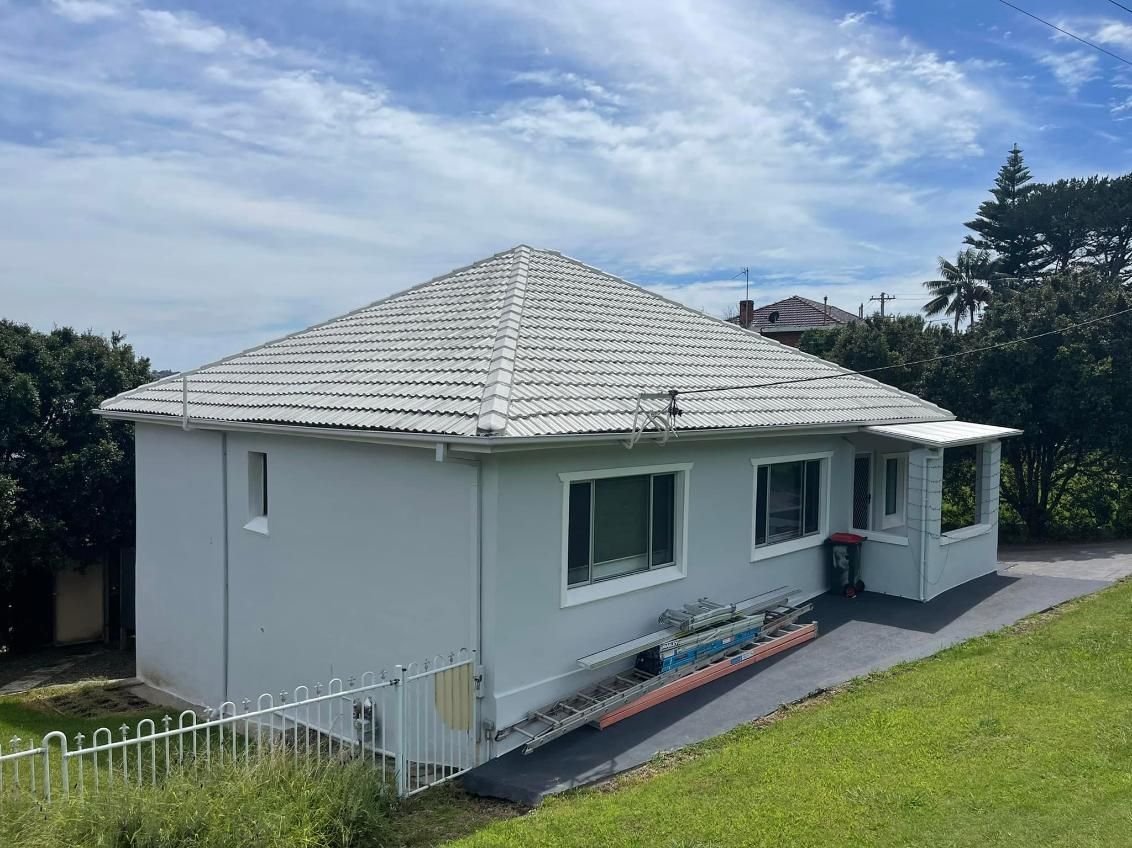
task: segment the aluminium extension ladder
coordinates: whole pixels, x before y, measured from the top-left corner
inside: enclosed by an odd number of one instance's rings
[[[583,725],[595,722],[611,712],[660,687],[707,667],[736,646],[729,642],[715,652],[698,657],[694,663],[656,674],[633,668],[608,677],[548,706],[529,712],[525,719],[497,735],[497,739],[512,731],[528,737],[523,749],[526,754]],[[739,612],[737,621],[736,605],[721,605],[702,599],[680,611],[668,610],[661,616],[661,622],[691,627],[708,625],[709,629],[696,631],[681,630],[681,635],[666,642],[665,646],[679,647],[741,630],[744,624],[758,617],[762,619],[759,635],[751,641],[761,644],[791,637],[791,628],[801,616],[812,610],[812,604],[791,605],[777,600],[769,608]]]

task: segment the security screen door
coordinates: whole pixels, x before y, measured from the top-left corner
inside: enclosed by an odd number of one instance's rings
[[[853,480],[853,519],[852,526],[857,529],[870,529],[871,499],[871,454],[855,456]]]

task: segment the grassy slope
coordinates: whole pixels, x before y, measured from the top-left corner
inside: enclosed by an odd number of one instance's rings
[[[65,732],[73,749],[75,734],[81,732],[87,737],[83,745],[90,746],[93,731],[100,727],[110,727],[116,738],[120,738],[118,729],[124,722],[130,726],[130,736],[134,735],[138,720],[151,718],[161,730],[160,718],[169,711],[165,710],[108,715],[89,719],[78,719],[61,715],[43,706],[42,702],[54,695],[85,688],[101,686],[103,682],[96,681],[91,683],[71,684],[47,688],[17,695],[0,698],[0,745],[4,754],[12,753],[11,738],[15,736],[23,740],[19,749],[24,749],[29,739],[38,743],[46,733],[53,731]],[[11,774],[9,770],[5,776],[9,781],[4,790],[10,793],[16,790],[10,783]],[[53,774],[58,775],[58,756],[53,755]],[[30,775],[28,759],[21,765],[24,775]],[[42,775],[36,763],[37,773]]]
[[[471,845],[814,846],[1132,846],[1132,583],[1125,583],[1047,620],[972,641],[925,660],[858,682],[821,705],[801,710],[766,727],[747,726],[677,757],[673,767],[654,767],[606,786],[551,800],[529,815],[489,826],[459,844]]]
[[[4,746],[4,752],[9,753],[8,742],[13,735],[18,736],[25,740],[33,737],[37,742],[45,733],[58,730],[64,732],[73,740],[74,734],[80,732],[87,734],[89,746],[89,735],[96,728],[106,726],[113,729],[117,739],[117,729],[125,720],[131,727],[131,736],[138,720],[145,718],[158,719],[171,711],[155,707],[152,711],[103,716],[90,719],[78,719],[58,714],[45,705],[51,697],[88,688],[97,688],[103,685],[104,681],[93,681],[89,683],[71,684],[51,687],[11,696],[0,697],[0,741]]]

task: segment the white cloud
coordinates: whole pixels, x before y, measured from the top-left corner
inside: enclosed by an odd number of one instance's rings
[[[537,70],[515,73],[510,81],[517,84],[529,84],[551,89],[563,89],[576,91],[595,101],[615,105],[624,101],[622,97],[610,91],[599,83],[572,72],[565,72],[550,70]]]
[[[1094,30],[1092,38],[1099,43],[1128,49],[1132,49],[1132,25],[1117,21],[1106,21]]]
[[[51,8],[57,14],[74,22],[82,24],[117,16],[122,12],[122,5],[117,2],[109,2],[109,0],[51,0]]]
[[[1085,84],[1099,76],[1098,57],[1095,53],[1079,50],[1071,52],[1046,54],[1038,60],[1049,69],[1057,80],[1071,92],[1075,93]]]
[[[847,13],[838,23],[838,27],[843,28],[850,27],[860,23],[876,13],[875,11],[865,11],[861,12],[855,12]]]
[[[674,275],[716,277],[720,268],[760,266],[759,299],[801,291],[853,310],[866,292],[927,276],[936,253],[949,251],[983,187],[921,190],[900,176],[900,166],[976,155],[987,127],[1012,116],[963,65],[949,62],[863,19],[850,27],[788,5],[751,8],[740,2],[673,2],[659,15],[651,3],[533,4],[496,0],[477,12],[493,30],[513,33],[532,48],[527,66],[492,68],[515,98],[444,111],[410,103],[379,68],[307,54],[183,12],[145,9],[115,19],[113,40],[84,42],[65,56],[0,53],[0,79],[47,107],[38,126],[53,140],[48,146],[0,145],[0,280],[34,280],[36,285],[4,292],[5,312],[18,319],[125,330],[164,367],[186,367],[370,300],[520,241],[556,248],[670,292],[716,313],[736,297],[732,286],[704,283],[691,288],[670,281]],[[495,61],[490,46],[467,62]]]
[[[139,12],[146,28],[159,44],[175,46],[202,53],[210,53],[219,50],[227,40],[227,33],[220,27],[201,23],[188,14],[177,14],[164,10],[150,10],[146,9]]]
[[[176,13],[165,10],[141,9],[138,13],[147,31],[158,44],[178,47],[194,52],[206,54],[214,53],[224,48],[263,59],[274,52],[262,39],[249,39],[238,33],[227,31],[220,27],[203,21],[193,14],[185,12]]]

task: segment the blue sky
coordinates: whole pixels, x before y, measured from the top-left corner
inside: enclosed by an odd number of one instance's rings
[[[561,250],[717,315],[731,309],[743,288],[731,275],[749,265],[758,302],[797,292],[853,309],[882,290],[899,293],[896,308],[913,312],[938,254],[951,255],[1011,144],[1020,143],[1037,178],[1126,171],[1132,162],[1132,70],[991,0],[604,2],[291,0],[162,4],[156,0],[0,1],[0,316],[47,328],[55,324],[122,332],[159,367],[187,368],[334,315],[520,242]],[[1106,0],[1019,0],[1017,4],[1132,59],[1132,15]]]

